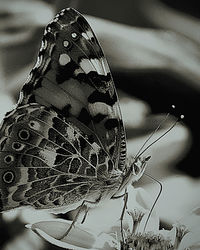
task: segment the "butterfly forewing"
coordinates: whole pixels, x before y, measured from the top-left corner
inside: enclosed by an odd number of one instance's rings
[[[46,27],[37,62],[22,90],[20,99],[16,108],[5,116],[0,132],[0,172],[1,176],[0,189],[1,200],[0,209],[5,210],[26,205],[30,205],[36,208],[53,208],[66,207],[65,211],[76,208],[84,199],[93,202],[112,197],[118,190],[123,180],[124,163],[126,152],[125,134],[116,92],[109,68],[100,46],[94,34],[86,20],[76,11],[72,9],[64,9]]]
[[[101,48],[92,30],[87,22],[78,12],[73,9],[65,9],[58,14],[50,24],[46,28],[38,58],[38,61],[31,73],[28,81],[23,87],[20,105],[36,102],[46,106],[51,107],[66,117],[75,117],[74,122],[79,121],[91,129],[97,136],[99,140],[99,145],[109,154],[115,165],[116,169],[123,169],[126,149],[124,128],[123,127],[117,96],[113,81],[108,65]]]

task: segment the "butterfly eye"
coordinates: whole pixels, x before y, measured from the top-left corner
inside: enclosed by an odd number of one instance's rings
[[[4,162],[7,164],[9,164],[14,161],[14,157],[12,155],[8,155],[4,157]]]
[[[74,32],[71,34],[71,35],[74,40],[78,39],[78,34]]]
[[[12,149],[17,151],[21,151],[23,149],[24,145],[20,143],[16,142],[13,142],[12,145]]]
[[[15,177],[13,172],[12,171],[8,171],[4,173],[2,179],[3,177],[3,180],[4,182],[9,184],[13,182],[14,181],[14,177]]]
[[[38,130],[40,129],[40,126],[38,122],[32,120],[32,121],[29,122],[28,126],[33,129]]]
[[[23,140],[27,140],[29,138],[30,134],[28,130],[23,129],[19,132],[18,136],[19,134],[19,138]]]

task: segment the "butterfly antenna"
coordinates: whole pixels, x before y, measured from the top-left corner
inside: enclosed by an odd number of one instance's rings
[[[146,173],[144,173],[146,176],[153,180],[157,183],[159,184],[160,188],[159,192],[150,210],[146,221],[144,226],[143,233],[145,232],[149,219],[158,200],[162,192],[163,187],[161,182],[156,179],[150,175]]]
[[[147,143],[153,136],[160,128],[162,124],[166,121],[169,115],[169,113],[167,113],[165,117],[159,124],[155,130],[151,133],[147,139],[143,144],[139,150],[135,157],[136,158],[141,155],[140,153]]]
[[[151,143],[141,152],[141,151],[140,149],[140,154],[136,156],[139,157],[147,150],[154,144],[162,138],[172,130],[180,120],[184,118],[184,115],[182,115],[178,118],[177,118],[172,126],[159,137],[154,141]]]

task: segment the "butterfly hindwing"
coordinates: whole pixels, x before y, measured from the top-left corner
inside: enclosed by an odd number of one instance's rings
[[[91,28],[83,16],[73,9],[65,9],[60,12],[46,28],[38,58],[38,61],[22,91],[22,97],[19,105],[36,102],[43,105],[53,108],[65,117],[73,117],[91,129],[97,136],[99,140],[99,145],[109,154],[115,165],[115,169],[123,170],[126,151],[125,135],[116,92],[113,81],[108,65],[101,48]]]
[[[7,115],[1,129],[1,134],[0,147],[1,145],[0,158],[1,163],[0,173],[2,180],[0,184],[2,209],[7,210],[16,207],[28,205],[38,208],[49,208],[66,207],[68,208],[76,206],[76,203],[86,199],[94,201],[99,198],[99,192],[108,188],[116,189],[120,183],[110,181],[110,186],[105,187],[105,182],[109,179],[114,167],[112,161],[106,153],[98,144],[98,140],[90,130],[85,127],[80,129],[71,124],[69,118],[66,122],[65,118],[48,108],[37,104],[29,104],[18,108]],[[120,178],[116,174],[115,179]]]

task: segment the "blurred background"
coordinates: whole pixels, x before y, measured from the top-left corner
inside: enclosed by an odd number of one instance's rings
[[[184,119],[180,122],[162,139],[154,144],[144,155],[152,155],[146,171],[163,184],[163,192],[157,204],[162,226],[168,228],[178,219],[194,207],[199,205],[200,200],[199,196],[200,186],[199,178],[200,174],[199,158],[200,142],[200,135],[198,118],[200,99],[200,12],[197,1],[165,0],[126,0],[122,1],[116,0],[75,0],[71,1],[63,0],[51,0],[47,1],[35,0],[0,0],[0,117],[1,121],[4,115],[17,101],[21,88],[36,60],[44,29],[47,24],[59,10],[68,7],[74,7],[85,16],[97,35],[108,60],[119,95],[123,118],[126,127],[128,142],[128,155],[136,154],[147,138],[165,118],[167,112],[171,114],[167,120],[161,124],[161,128],[156,132],[151,141],[154,141],[170,127],[180,115],[184,115]],[[40,240],[36,235],[24,228],[24,224],[31,223],[38,219],[40,215],[27,211],[20,211],[1,215],[0,228],[1,232],[0,249],[57,249]],[[155,198],[158,191],[157,185],[145,177],[136,185],[144,187]],[[50,216],[42,212],[40,217]],[[175,105],[175,109],[170,108]]]

